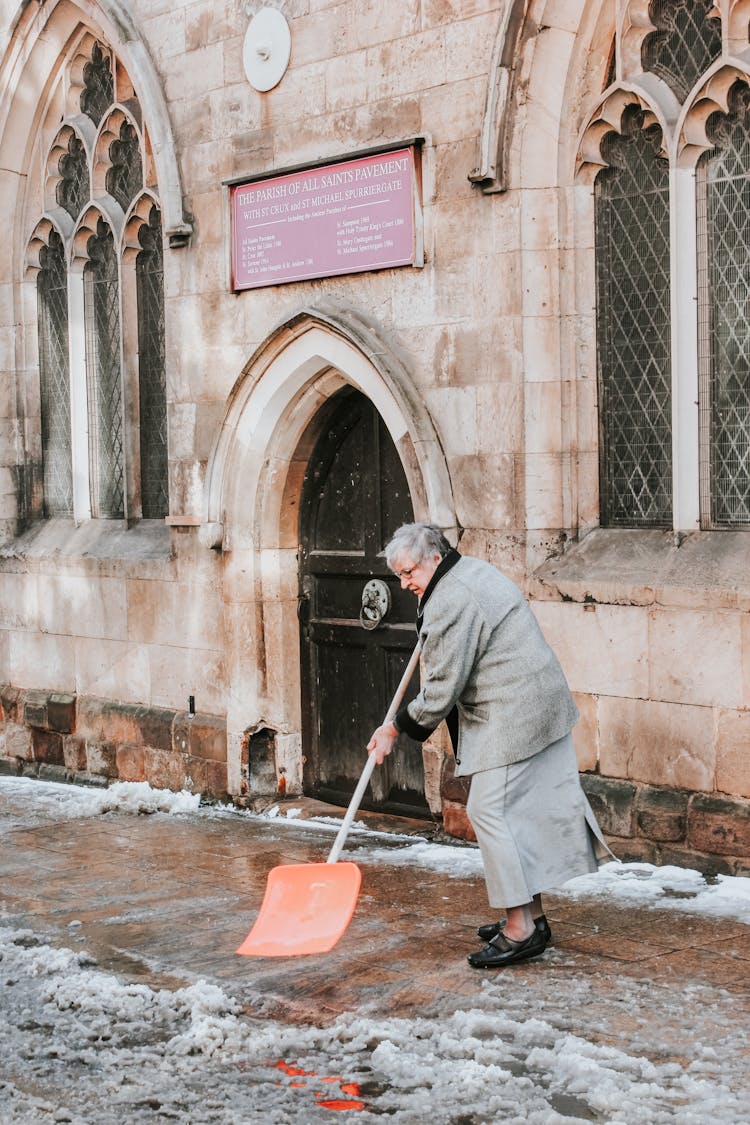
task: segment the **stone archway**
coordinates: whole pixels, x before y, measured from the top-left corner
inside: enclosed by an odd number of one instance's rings
[[[250,730],[274,730],[276,764],[284,769],[288,792],[301,791],[302,763],[297,593],[298,511],[303,476],[317,432],[316,421],[322,405],[347,383],[368,397],[383,419],[404,466],[417,518],[430,518],[455,537],[457,529],[450,479],[444,455],[427,411],[395,351],[385,346],[368,324],[352,315],[306,308],[274,331],[250,360],[232,392],[207,470],[204,545],[222,551],[225,614],[229,791],[236,794],[243,791],[243,750]]]

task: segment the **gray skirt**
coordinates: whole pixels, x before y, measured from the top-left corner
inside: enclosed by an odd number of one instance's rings
[[[483,861],[490,906],[505,909],[529,903],[534,895],[558,887],[571,878],[595,871],[599,863],[614,858],[608,848],[581,786],[572,736],[568,735],[524,761],[472,774],[467,813],[476,834]]]

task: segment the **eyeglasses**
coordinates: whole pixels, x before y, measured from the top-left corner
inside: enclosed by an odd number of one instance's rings
[[[415,564],[410,567],[400,570],[395,570],[394,573],[399,580],[405,577],[407,579],[411,577],[414,570],[420,564]]]

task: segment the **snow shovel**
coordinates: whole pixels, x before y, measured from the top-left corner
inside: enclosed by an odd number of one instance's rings
[[[248,936],[236,951],[238,955],[276,957],[328,952],[335,945],[348,925],[355,908],[361,881],[361,871],[354,862],[338,862],[348,832],[376,764],[374,755],[368,753],[366,763],[328,857],[325,863],[276,866],[270,871],[260,912]],[[384,722],[390,721],[398,710],[419,660],[420,648],[417,644],[403,675]]]

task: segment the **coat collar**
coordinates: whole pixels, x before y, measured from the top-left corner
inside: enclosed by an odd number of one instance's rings
[[[421,629],[425,605],[442,577],[458,563],[462,556],[456,549],[451,549],[447,555],[440,562],[428,584],[422,597],[419,602],[417,612],[417,629]]]

